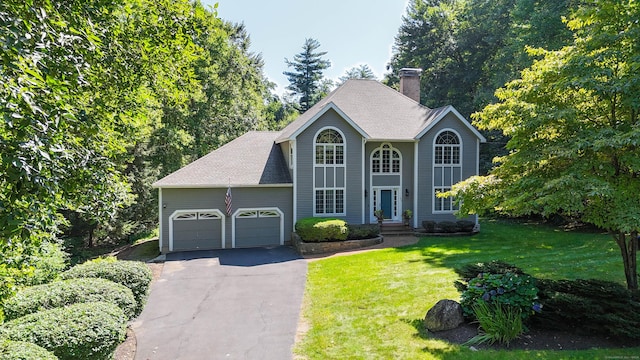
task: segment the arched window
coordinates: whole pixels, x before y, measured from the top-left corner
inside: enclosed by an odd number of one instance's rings
[[[376,150],[372,153],[371,162],[371,169],[372,173],[376,174],[380,174],[391,173],[396,174],[401,172],[401,158],[400,154],[396,149],[392,148],[390,144],[384,143],[380,148]]]
[[[444,130],[437,134],[434,142],[433,177],[433,195],[434,201],[433,212],[452,212],[458,209],[454,202],[452,197],[444,198],[438,198],[437,193],[449,191],[452,185],[462,180],[461,148],[462,146],[461,140],[457,133],[451,130]]]
[[[315,151],[314,174],[314,215],[345,215],[345,210],[346,169],[344,156],[345,152],[345,146],[344,137],[337,129],[331,128],[327,128],[320,131],[317,135],[314,143]]]

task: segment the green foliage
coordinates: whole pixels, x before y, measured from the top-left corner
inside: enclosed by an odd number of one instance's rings
[[[297,221],[295,226],[295,230],[302,240],[306,242],[315,242],[338,241],[347,240],[349,233],[346,221],[333,218],[305,218]]]
[[[67,306],[75,303],[96,302],[107,302],[119,306],[130,320],[134,317],[137,306],[135,299],[131,290],[124,286],[105,279],[95,278],[74,278],[66,280],[53,282],[46,284],[24,288],[3,303],[5,319],[10,320],[43,310]]]
[[[536,301],[538,298],[538,288],[537,290],[535,279],[528,275],[524,274],[512,273],[507,272],[498,274],[482,273],[476,277],[469,280],[465,290],[461,293],[461,304],[465,316],[472,317],[474,313],[474,307],[479,303],[485,302],[491,305],[496,304],[506,305],[515,309],[525,320],[534,313],[534,309],[540,309],[539,305]]]
[[[521,77],[495,92],[498,100],[473,116],[475,125],[485,130],[500,130],[511,138],[508,143],[509,154],[497,159],[498,165],[488,178],[477,178],[456,186],[445,196],[457,196],[461,201],[461,214],[493,211],[512,216],[536,214],[551,216],[558,214],[591,223],[614,234],[622,255],[628,287],[635,290],[638,286],[636,263],[637,235],[640,230],[640,197],[634,195],[640,193],[640,131],[638,126],[640,106],[637,95],[640,91],[640,50],[637,40],[640,36],[640,7],[636,2],[594,1],[580,5],[566,22],[574,37],[572,43],[558,50],[528,49],[539,59],[521,73]]]
[[[456,224],[459,230],[459,231],[466,232],[472,232],[475,226],[475,222],[468,220],[460,220],[456,221]]]
[[[372,69],[366,64],[362,64],[358,66],[347,70],[346,70],[344,75],[339,78],[337,85],[340,86],[348,80],[353,79],[365,79],[374,80],[376,79]]]
[[[540,327],[555,329],[579,329],[584,332],[631,339],[640,339],[640,331],[638,325],[640,321],[640,300],[631,292],[619,284],[601,280],[552,280],[540,279],[538,282],[540,302],[544,305],[544,311],[534,318],[534,323]]]
[[[84,278],[102,278],[123,285],[132,291],[136,301],[137,306],[134,315],[140,314],[146,302],[152,277],[151,271],[147,265],[141,262],[133,261],[118,261],[113,258],[96,259],[73,267],[61,274],[61,279]]]
[[[458,226],[455,222],[451,221],[442,221],[437,224],[437,225],[443,233],[454,233],[458,231]]]
[[[501,344],[509,345],[511,341],[516,339],[522,335],[525,331],[520,311],[517,307],[496,303],[491,305],[483,301],[481,301],[473,305],[473,313],[479,324],[480,329],[479,334],[465,343],[465,345],[481,344],[487,342],[491,344],[498,342]]]
[[[125,340],[127,318],[119,307],[109,303],[95,302],[76,304],[61,308],[41,311],[4,323],[0,329],[0,337],[12,340],[31,342],[54,353],[60,359],[66,360],[85,359],[111,359],[112,355],[118,344]]]
[[[433,232],[435,231],[436,223],[437,222],[429,220],[426,220],[422,221],[422,223],[423,228],[428,232]]]
[[[0,262],[0,302],[13,295],[20,287],[36,285],[52,281],[66,266],[67,254],[61,250],[61,246],[57,243],[43,242],[35,249],[31,249],[31,254],[25,254],[23,249],[15,249],[11,250],[7,249],[2,253],[2,262]]]
[[[462,279],[467,282],[472,279],[477,277],[482,274],[486,273],[491,274],[502,274],[511,273],[521,275],[525,275],[525,273],[519,268],[513,265],[500,260],[491,260],[493,261],[468,264],[466,264],[460,268],[455,269],[456,273],[459,274]],[[459,290],[461,291],[467,288],[466,286]]]
[[[58,358],[54,354],[39,346],[28,342],[4,340],[5,341],[0,341],[0,360],[57,360]]]
[[[347,239],[349,240],[364,239],[368,239],[378,237],[380,234],[380,226],[377,224],[347,224],[348,230],[348,235]]]
[[[293,68],[293,71],[286,71],[282,73],[288,77],[289,84],[286,88],[299,97],[299,110],[301,113],[307,110],[324,96],[322,91],[323,71],[331,66],[331,62],[322,57],[328,53],[319,51],[320,43],[315,39],[308,37],[303,45],[303,51],[295,55],[293,61],[285,60],[287,67]]]

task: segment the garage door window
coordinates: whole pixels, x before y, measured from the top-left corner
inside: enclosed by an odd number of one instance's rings
[[[199,213],[198,214],[198,219],[201,220],[214,220],[221,219],[221,218],[218,214],[210,212],[201,212]]]
[[[269,217],[278,217],[280,216],[277,212],[273,211],[259,211],[259,215],[258,216],[262,218]]]
[[[187,220],[197,220],[197,213],[193,212],[195,213],[185,213],[179,214],[174,217],[174,220],[184,221]]]

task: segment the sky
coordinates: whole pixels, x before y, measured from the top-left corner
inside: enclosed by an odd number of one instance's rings
[[[335,80],[344,75],[347,70],[366,63],[380,81],[387,72],[386,66],[391,57],[393,43],[405,13],[408,0],[270,0],[201,0],[203,4],[212,6],[218,2],[218,17],[236,23],[244,23],[251,40],[250,52],[261,53],[265,63],[264,74],[277,85],[276,93],[282,95],[289,83],[283,72],[289,70],[285,63],[285,58],[293,60],[294,55],[302,52],[302,47],[306,38],[315,38],[321,45],[318,51],[326,51],[324,58],[331,61],[332,66],[324,72],[325,78]]]

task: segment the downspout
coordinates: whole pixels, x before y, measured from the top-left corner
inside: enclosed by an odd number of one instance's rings
[[[480,143],[480,139],[477,138],[476,141],[476,164],[475,175],[479,175],[479,163]],[[477,213],[475,216],[475,220],[476,228],[480,229],[479,228],[479,217]]]
[[[159,232],[159,252],[162,253],[163,235],[163,233],[162,228],[163,230],[162,213],[163,206],[162,197],[162,189],[160,186],[158,189],[158,210]]]
[[[295,227],[297,216],[297,148],[295,139],[290,141],[290,146],[293,150],[292,168],[293,194],[293,211],[292,226],[292,230],[295,231]]]
[[[414,179],[413,184],[414,182],[413,189],[413,209],[414,207],[413,216],[413,227],[417,229],[418,219],[418,208],[419,210],[418,201],[418,191],[419,187],[418,180],[419,179],[418,174],[419,164],[418,160],[419,148],[419,140],[414,141]]]
[[[366,215],[365,211],[366,205],[366,199],[364,195],[366,183],[365,185],[365,165],[366,153],[365,155],[366,148],[365,150],[366,139],[362,138],[361,150],[362,154],[361,169],[361,181],[362,185],[360,194],[362,198],[361,211],[362,216],[361,221],[362,224],[365,224]]]

